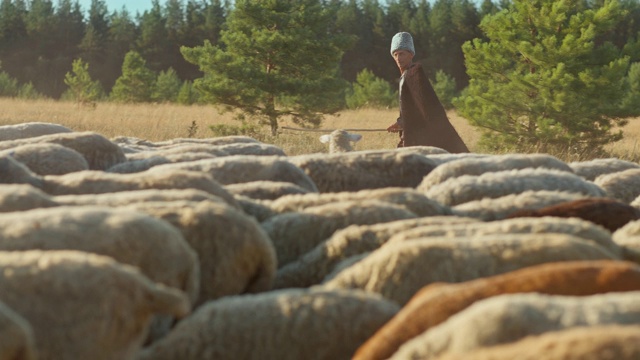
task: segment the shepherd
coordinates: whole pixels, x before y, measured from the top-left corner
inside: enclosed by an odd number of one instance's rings
[[[390,51],[401,73],[399,88],[399,102],[400,114],[396,122],[387,128],[388,132],[397,133],[401,136],[397,147],[420,146],[431,146],[441,148],[451,153],[459,153],[470,152],[455,129],[448,120],[446,113],[420,63],[412,63],[415,55],[415,50],[412,36],[406,32],[399,32],[392,39]]]

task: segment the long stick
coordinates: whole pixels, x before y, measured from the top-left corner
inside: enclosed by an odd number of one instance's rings
[[[281,129],[288,130],[302,131],[311,132],[325,132],[330,133],[337,129],[313,129],[297,128],[285,126],[282,126]],[[367,132],[388,131],[385,129],[343,129],[341,130],[350,131]]]

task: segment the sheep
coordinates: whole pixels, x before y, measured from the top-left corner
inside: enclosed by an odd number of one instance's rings
[[[418,154],[431,157],[432,155],[447,156],[460,155],[458,154],[452,154],[445,150],[441,148],[432,146],[427,146],[420,145],[416,146],[412,146],[402,147],[394,149],[394,151],[399,152],[415,153]],[[468,154],[470,153],[465,153]]]
[[[155,314],[163,314],[179,318],[186,316],[190,312],[189,302],[182,292],[151,281],[135,268],[118,262],[109,257],[78,251],[53,250],[49,251],[20,251],[0,252],[0,300],[25,319],[32,326],[38,359],[133,359],[140,349],[149,327],[151,317]]]
[[[192,153],[206,153],[213,156],[228,156],[230,154],[220,149],[220,146],[215,146],[204,144],[185,144],[179,146],[168,148],[147,147],[143,150],[132,152],[126,155],[128,161],[137,161],[149,159],[149,158],[159,156],[171,156]]]
[[[495,198],[511,194],[516,194],[532,190],[550,190],[575,192],[596,197],[606,197],[606,192],[597,185],[569,172],[551,169],[539,168],[533,169],[526,169],[491,172],[476,176],[466,175],[450,179],[440,184],[425,189],[420,186],[416,189],[424,192],[426,196],[445,205],[453,206],[468,202],[485,198]]]
[[[353,360],[361,360],[388,359],[405,342],[444,322],[453,315],[469,307],[474,303],[487,298],[503,294],[533,292],[556,295],[584,296],[601,293],[640,290],[640,266],[634,263],[622,261],[571,261],[545,264],[532,266],[502,274],[454,284],[434,283],[419,290],[401,310],[398,314],[381,328],[359,348]]]
[[[7,212],[11,212],[29,210],[39,208],[43,208],[59,206],[59,203],[57,202],[49,195],[37,188],[27,184],[3,184],[0,188],[0,213]]]
[[[128,155],[127,158],[130,160],[142,160],[150,157],[159,155],[164,156],[198,152],[196,153],[207,153],[217,157],[235,155],[277,156],[286,156],[286,153],[280,147],[270,144],[255,142],[248,142],[246,143],[232,143],[220,145],[214,145],[199,143],[186,143],[168,147],[152,148],[146,151],[142,151]]]
[[[366,201],[347,201],[308,208],[303,211],[286,213],[274,216],[264,221],[261,225],[273,243],[276,251],[279,268],[299,257],[330,237],[336,231],[353,224],[365,225],[386,222],[403,219],[416,218],[415,214],[397,205],[376,200],[368,200]]]
[[[264,180],[269,181],[275,181],[290,182],[299,186],[311,192],[318,192],[316,184],[298,167],[286,160],[286,157],[272,156],[256,156],[235,155],[225,157],[180,163],[159,165],[146,172],[157,171],[161,172],[166,171],[187,170],[204,172],[212,176],[215,180],[224,185]]]
[[[265,204],[263,200],[254,199],[241,195],[236,194],[234,197],[236,201],[244,212],[246,214],[252,217],[257,221],[261,223],[265,221],[269,218],[279,214],[275,211],[269,206]]]
[[[521,210],[533,210],[565,202],[589,198],[590,195],[564,191],[540,190],[538,191],[525,191],[521,193],[502,196],[495,198],[485,198],[464,203],[452,207],[452,212],[458,216],[471,217],[484,221],[491,221],[504,219],[514,212]]]
[[[182,146],[186,144],[199,144],[212,145],[214,146],[241,143],[246,143],[253,144],[261,142],[255,139],[255,138],[243,135],[231,135],[229,136],[225,136],[209,138],[197,139],[199,138],[174,138],[169,140],[157,142],[153,143],[155,147],[166,148],[178,146]]]
[[[447,353],[437,358],[439,360],[508,360],[514,359],[523,360],[536,360],[544,358],[546,360],[600,360],[604,359],[627,360],[636,360],[640,358],[640,326],[634,325],[604,325],[600,326],[576,327],[558,331],[553,331],[535,336],[529,336],[521,340],[511,343],[478,349],[469,353]]]
[[[0,359],[5,360],[37,360],[37,352],[35,348],[35,341],[32,326],[22,317],[4,303],[0,302]]]
[[[209,175],[200,172],[176,170],[171,172],[148,172],[129,174],[113,174],[100,171],[83,171],[57,176],[52,175],[41,177],[35,174],[21,164],[10,157],[0,155],[0,184],[29,184],[51,195],[98,194],[114,192],[129,191],[149,189],[196,189],[205,191],[221,198],[234,206],[238,206],[233,196],[229,193]]]
[[[124,209],[141,212],[166,221],[178,229],[199,258],[200,274],[199,295],[193,306],[198,306],[207,301],[226,296],[244,293],[267,291],[271,289],[277,266],[276,255],[272,244],[266,233],[261,228],[258,223],[241,212],[225,204],[208,201],[197,202],[150,202],[127,205]]]
[[[599,159],[594,159],[587,161],[580,161],[568,163],[576,175],[578,175],[590,181],[594,181],[598,177],[602,175],[623,171],[629,169],[635,169],[640,168],[639,164],[629,161],[613,158],[603,158]]]
[[[0,151],[0,156],[5,156],[9,155],[24,165],[38,175],[61,175],[78,171],[88,170],[89,166],[85,158],[79,153],[73,149],[56,144],[50,143],[41,143],[39,144],[30,144],[18,146],[14,148]]]
[[[594,183],[603,189],[608,196],[628,204],[634,201],[640,194],[640,182],[638,182],[638,178],[640,178],[640,169],[633,168],[626,170],[598,176],[594,181]]]
[[[337,129],[328,134],[323,135],[319,137],[320,142],[325,144],[329,143],[329,154],[347,152],[353,151],[352,143],[355,143],[362,139],[362,135],[358,134],[352,134],[346,131],[347,130]]]
[[[507,218],[528,217],[545,217],[549,216],[560,217],[569,217],[580,218],[602,226],[611,232],[614,232],[629,222],[640,219],[640,209],[637,209],[632,206],[610,198],[587,198],[573,201],[564,202],[534,210],[520,210],[510,214]]]
[[[348,359],[359,345],[398,311],[398,306],[377,296],[358,291],[334,291],[299,289],[288,289],[253,295],[234,296],[210,302],[200,307],[189,317],[178,323],[175,329],[164,338],[141,351],[138,360],[193,359],[203,360],[212,359],[278,359],[282,360],[295,359]]]
[[[390,244],[418,239],[423,240],[434,238],[439,239],[443,237],[459,238],[500,234],[537,234],[558,233],[569,234],[594,243],[604,248],[609,252],[617,257],[622,257],[624,253],[623,249],[612,240],[611,233],[602,227],[585,220],[574,218],[564,218],[552,217],[530,218],[523,217],[491,222],[457,223],[451,223],[417,226],[413,228],[399,231],[387,240],[385,244]]]
[[[440,184],[449,179],[459,177],[463,175],[482,175],[483,173],[510,170],[533,168],[540,168],[555,169],[561,171],[572,172],[572,169],[564,162],[553,156],[545,154],[508,154],[483,157],[464,157],[458,160],[448,162],[440,165],[423,178],[419,188],[425,191],[434,186]]]
[[[215,156],[208,153],[200,152],[196,153],[189,152],[187,153],[164,155],[158,155],[139,160],[131,160],[117,164],[107,169],[107,172],[124,174],[131,173],[135,173],[145,171],[159,165],[185,162],[215,158]]]
[[[330,274],[322,285],[329,289],[346,288],[361,289],[378,293],[402,306],[422,287],[434,282],[459,282],[502,273],[537,264],[560,261],[577,260],[591,260],[620,259],[610,252],[594,243],[571,235],[554,233],[544,234],[499,234],[480,236],[469,238],[450,238],[406,241],[383,246],[352,266],[336,274]]]
[[[235,196],[240,195],[253,199],[264,200],[274,200],[286,195],[299,194],[307,194],[311,191],[300,186],[290,182],[274,181],[255,181],[243,183],[225,185],[225,189]]]
[[[409,152],[381,151],[359,151],[355,152],[332,154],[315,154],[292,156],[287,159],[303,170],[317,185],[319,192],[343,192],[390,187],[408,187],[413,188],[417,186],[425,175],[435,168],[436,164],[425,156]]]
[[[178,231],[166,222],[138,212],[100,207],[83,206],[79,207],[63,206],[50,208],[0,214],[0,251],[15,251],[37,249],[64,249],[85,251],[110,256],[119,261],[139,267],[144,274],[153,280],[185,291],[194,302],[197,297],[199,289],[198,257]]]
[[[74,131],[69,128],[58,124],[38,122],[29,122],[10,125],[4,125],[0,126],[0,141],[5,141],[22,139],[60,133],[69,133]]]
[[[628,223],[619,229],[612,233],[612,237],[613,241],[623,247],[631,250],[640,251],[640,220],[636,220]]]
[[[60,133],[30,138],[7,141],[0,141],[0,150],[5,150],[14,148],[22,145],[46,143],[52,143],[64,146],[72,149],[78,152],[86,159],[90,170],[105,170],[119,163],[126,161],[124,153],[120,147],[110,141],[102,135],[92,132],[74,132],[70,133]]]
[[[428,198],[416,190],[411,188],[387,187],[389,188],[371,189],[349,192],[327,193],[313,193],[298,195],[286,195],[275,200],[264,203],[278,213],[282,213],[294,211],[302,211],[308,207],[346,201],[377,200],[388,202],[401,206],[421,217],[427,216],[446,215],[452,215],[451,209],[436,202]]]
[[[438,356],[447,353],[467,354],[483,347],[515,342],[526,336],[584,326],[637,324],[640,320],[640,290],[620,293],[611,293],[578,297],[571,296],[548,295],[533,293],[500,295],[477,302],[440,325],[425,332],[402,345],[390,359],[433,359]]]
[[[377,249],[395,234],[403,230],[431,224],[438,225],[458,223],[463,224],[475,223],[476,219],[451,216],[430,216],[369,225],[352,225],[337,231],[326,241],[322,242],[308,252],[278,270],[274,284],[274,288],[307,287],[320,283],[340,263],[346,259],[357,255],[366,254]]]
[[[223,203],[238,209],[240,209],[235,202],[231,204],[226,200],[213,194],[200,190],[187,188],[185,189],[148,189],[97,194],[73,195],[62,195],[50,197],[53,202],[58,205],[80,206],[91,205],[114,207],[140,203],[155,202],[187,201],[196,202],[207,201]]]

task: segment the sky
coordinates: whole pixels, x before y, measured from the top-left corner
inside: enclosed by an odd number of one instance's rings
[[[141,15],[145,10],[149,10],[151,8],[152,0],[105,0],[106,5],[109,13],[111,13],[114,11],[120,11],[124,5],[133,18],[134,17],[138,11]],[[78,0],[79,4],[81,5],[82,9],[86,11],[90,8],[91,0]],[[165,1],[163,0],[159,2],[164,5]]]

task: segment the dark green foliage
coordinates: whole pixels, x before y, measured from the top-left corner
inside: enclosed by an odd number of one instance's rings
[[[510,8],[484,18],[481,25],[488,41],[476,40],[465,44],[463,48],[471,81],[464,95],[455,102],[460,113],[483,132],[481,144],[485,150],[510,151],[536,151],[554,154],[568,158],[582,158],[601,154],[603,146],[622,137],[621,132],[613,131],[613,127],[623,125],[621,103],[627,87],[624,80],[630,60],[623,50],[608,42],[598,42],[599,37],[615,28],[624,15],[617,1],[605,1],[601,8],[576,10],[577,1],[515,0]]]
[[[178,103],[186,105],[190,105],[194,104],[198,102],[198,93],[193,88],[193,84],[189,81],[185,81],[181,86],[178,93],[177,99],[176,99]]]
[[[398,96],[397,91],[392,90],[390,84],[384,80],[375,76],[371,71],[365,69],[359,73],[356,79],[346,97],[346,103],[348,108],[355,109],[363,107],[372,108],[388,108],[397,106],[398,100]]]
[[[270,126],[273,135],[277,134],[278,120],[285,116],[302,125],[318,125],[324,114],[337,111],[342,104],[346,82],[338,77],[338,64],[344,48],[348,43],[348,38],[332,34],[328,31],[331,18],[336,15],[323,8],[318,0],[275,0],[266,2],[255,0],[237,1],[227,20],[227,29],[221,32],[221,46],[216,46],[207,41],[204,45],[192,48],[183,47],[182,52],[187,61],[197,65],[204,74],[203,78],[195,80],[194,84],[206,102],[223,105],[228,110],[239,110],[239,119],[251,118]]]
[[[151,96],[151,100],[158,102],[175,102],[177,99],[182,86],[182,82],[178,77],[175,71],[171,68],[166,71],[161,71],[158,76]]]
[[[0,97],[15,97],[18,95],[19,87],[18,81],[10,76],[7,72],[2,71],[0,74]]]
[[[146,102],[150,101],[155,80],[155,75],[147,66],[145,61],[140,54],[134,51],[130,51],[125,57],[122,67],[122,75],[117,79],[110,96],[113,101],[126,102],[130,103],[137,102]]]

